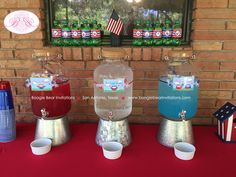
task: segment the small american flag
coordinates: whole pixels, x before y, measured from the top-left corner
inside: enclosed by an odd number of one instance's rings
[[[111,32],[119,36],[123,27],[123,23],[118,15],[114,9],[110,18],[106,29]]]

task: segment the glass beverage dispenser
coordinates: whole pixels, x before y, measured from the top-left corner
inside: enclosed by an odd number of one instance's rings
[[[64,77],[60,69],[62,61],[62,56],[54,53],[50,53],[44,50],[35,50],[33,56],[36,59],[41,62],[42,68],[40,71],[32,73],[30,79],[27,80],[27,85],[30,89],[30,95],[32,110],[35,116],[37,116],[37,124],[36,128],[35,139],[44,137],[52,139],[52,145],[59,145],[64,143],[68,141],[70,137],[69,125],[68,120],[66,115],[70,110],[71,106],[70,91],[70,87],[69,80]],[[59,65],[55,71],[52,67],[56,65]]]
[[[94,106],[96,114],[100,117],[96,138],[96,143],[101,146],[103,142],[112,141],[117,141],[121,143],[125,146],[129,145],[131,141],[131,137],[127,117],[132,111],[132,91],[133,73],[130,67],[126,65],[123,61],[124,58],[127,57],[125,52],[123,49],[112,48],[104,49],[103,48],[101,56],[103,58],[103,62],[95,69],[94,74]]]
[[[173,147],[175,143],[182,141],[194,144],[191,122],[192,117],[196,114],[197,110],[199,81],[193,74],[195,70],[194,69],[190,62],[191,59],[194,59],[194,55],[192,53],[171,51],[165,59],[168,65],[168,73],[163,76],[159,79],[158,86],[158,109],[161,115],[165,116],[164,117],[160,125],[160,129],[158,135],[158,139],[160,143],[164,145],[169,147]]]

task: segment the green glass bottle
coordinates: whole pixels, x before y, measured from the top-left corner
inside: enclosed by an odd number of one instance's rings
[[[152,46],[153,41],[152,37],[152,33],[153,29],[151,23],[151,22],[152,21],[148,20],[147,19],[145,27],[143,29],[143,42],[144,46]]]
[[[87,46],[91,45],[91,33],[89,24],[87,20],[83,20],[81,27],[82,39],[82,45]]]
[[[81,30],[80,30],[78,25],[78,21],[74,21],[72,24],[71,33],[72,41],[71,41],[73,46],[80,46],[81,44]]]
[[[143,42],[142,36],[143,34],[143,30],[141,25],[141,21],[140,20],[136,20],[134,25],[133,34],[133,45],[138,46],[142,46]]]
[[[98,27],[101,31],[101,40],[104,36],[104,30],[102,29],[102,25],[100,24],[98,24]]]
[[[171,46],[172,44],[172,38],[171,40],[172,34],[172,27],[171,22],[170,20],[166,20],[162,30],[163,32],[162,37],[163,35],[163,44],[167,46]]]
[[[52,45],[56,46],[60,46],[61,44],[62,31],[60,25],[59,21],[58,20],[54,20],[53,23],[53,28],[51,30],[52,41]]]
[[[101,44],[101,30],[99,26],[100,25],[98,25],[96,20],[93,20],[92,26],[91,29],[91,44],[94,46],[100,46]]]
[[[173,27],[172,38],[172,45],[177,46],[181,45],[182,31],[181,24],[179,20],[176,20],[176,21]]]
[[[61,24],[62,26],[62,35],[63,41],[62,39],[63,45],[64,46],[72,46],[71,34],[71,30],[68,23],[68,20],[62,20]]]
[[[157,21],[155,24],[155,26],[153,32],[153,45],[157,46],[161,46],[163,42],[162,37],[162,29],[160,21]]]

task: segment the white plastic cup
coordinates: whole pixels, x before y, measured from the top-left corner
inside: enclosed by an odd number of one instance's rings
[[[123,148],[123,145],[121,143],[117,142],[106,142],[102,144],[103,152],[104,157],[111,160],[117,159],[121,156]]]
[[[195,146],[192,145],[192,144],[184,142],[179,142],[175,144],[174,147],[174,152],[176,157],[182,160],[189,160],[193,159],[196,149]]]
[[[52,140],[47,138],[41,138],[37,139],[31,142],[30,146],[31,146],[32,153],[36,155],[43,155],[49,152],[51,149]]]

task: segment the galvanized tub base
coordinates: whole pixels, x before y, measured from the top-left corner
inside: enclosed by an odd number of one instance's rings
[[[180,142],[186,142],[192,144],[194,144],[194,140],[192,128],[191,120],[176,121],[170,120],[164,118],[161,123],[159,133],[157,134],[157,138],[160,143],[165,146],[173,148],[175,143]]]
[[[42,138],[48,138],[52,140],[52,144],[53,146],[57,146],[66,143],[70,138],[70,133],[69,124],[68,120],[66,116],[56,119],[50,120],[40,118],[42,119],[37,119],[37,122],[35,134],[35,139]]]
[[[102,143],[111,141],[115,141],[121,143],[124,147],[129,145],[131,142],[131,137],[129,125],[128,120],[126,119],[119,121],[108,121],[101,119],[100,118],[97,130],[96,139],[96,143],[100,146],[102,146]]]

